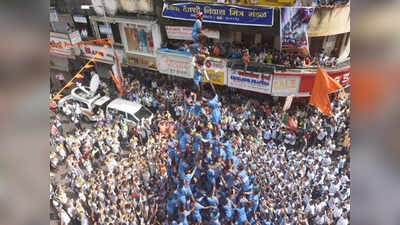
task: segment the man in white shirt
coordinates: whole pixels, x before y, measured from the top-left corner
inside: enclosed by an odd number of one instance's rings
[[[348,213],[346,212],[345,211],[344,215],[339,218],[336,224],[337,225],[347,225],[349,224],[349,220],[347,219],[348,217],[347,218]]]
[[[327,133],[324,129],[320,129],[320,130],[317,136],[318,142],[319,144],[323,144],[323,142],[327,134]]]
[[[335,204],[334,208],[333,206],[333,215],[335,219],[336,219],[342,216],[343,210],[340,206],[338,208],[338,204]]]
[[[60,218],[61,222],[61,225],[68,225],[70,223],[71,219],[67,213],[66,214],[65,210],[63,210],[61,206],[60,206],[58,210],[58,214]]]

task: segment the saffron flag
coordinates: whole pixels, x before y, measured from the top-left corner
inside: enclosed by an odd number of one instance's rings
[[[331,105],[328,93],[329,94],[339,89],[342,89],[343,87],[326,73],[322,68],[318,67],[317,74],[316,74],[310,99],[309,104],[313,105],[326,115],[334,116],[333,115],[331,111]]]
[[[88,64],[84,66],[84,69],[89,69],[94,67],[94,65],[92,65]]]
[[[65,88],[72,86],[74,83],[71,81],[69,82],[65,85]]]
[[[293,130],[297,130],[298,126],[296,121],[295,121],[291,116],[288,120],[287,124],[286,124],[289,129]]]
[[[58,100],[64,95],[61,94],[57,94],[57,95],[53,97],[53,100]]]
[[[118,90],[121,94],[123,93],[119,82],[117,78],[115,76],[111,70],[109,70],[109,72]]]

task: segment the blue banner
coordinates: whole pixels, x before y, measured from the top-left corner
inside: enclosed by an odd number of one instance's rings
[[[247,25],[252,26],[272,26],[274,21],[274,8],[248,8],[236,6],[228,5],[207,5],[192,3],[172,3],[164,2],[162,16],[168,18],[178,19],[183,20],[195,20],[195,15],[199,12],[203,12],[203,22],[217,23],[226,24]]]

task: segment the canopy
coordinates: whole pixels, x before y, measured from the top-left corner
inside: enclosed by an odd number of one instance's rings
[[[308,29],[307,31],[308,37],[314,37],[334,35],[350,32],[350,6],[348,5],[344,7],[330,8],[316,8],[313,14],[309,23]]]

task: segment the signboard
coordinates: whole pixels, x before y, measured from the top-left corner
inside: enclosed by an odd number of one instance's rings
[[[86,16],[80,15],[73,15],[73,18],[74,22],[78,23],[82,23],[87,24],[87,20]]]
[[[154,57],[150,57],[141,55],[131,54],[127,54],[127,58],[128,62],[129,65],[136,66],[144,68],[156,70],[157,69],[156,64],[156,58]]]
[[[349,72],[339,73],[330,73],[332,74],[328,73],[331,77],[332,77],[340,84],[344,87],[350,84],[350,72],[348,71]]]
[[[298,93],[300,82],[301,77],[297,76],[282,76],[274,75],[272,89],[272,93],[270,93],[274,96],[283,96],[294,95]]]
[[[102,57],[99,61],[101,61],[112,64],[114,63],[114,54],[112,49],[110,48],[104,48],[104,52],[99,52],[103,47],[102,46],[86,45],[88,46],[81,45],[80,47],[81,51],[86,58],[90,58],[94,57],[98,51],[99,53]],[[119,55],[120,60],[122,59],[121,55],[123,54],[117,50],[116,50],[118,55]]]
[[[273,76],[275,81],[276,77],[282,76],[299,77],[300,81],[300,84],[296,95],[294,96],[309,96],[312,90],[315,78],[316,72],[311,72],[307,73],[277,73]],[[335,70],[327,71],[328,75],[335,79],[336,81],[344,87],[346,87],[351,84],[351,78],[350,67],[346,67],[348,68],[339,69]]]
[[[246,25],[251,26],[272,26],[274,17],[274,8],[247,8],[238,6],[228,5],[207,5],[192,3],[174,3],[164,2],[162,14],[163,17],[176,19],[183,20],[190,20],[195,21],[195,15],[199,12],[203,12],[203,21],[205,22],[225,24]]]
[[[188,55],[165,52],[159,51],[157,55],[157,68],[160,73],[162,73],[176,76],[185,78],[192,79],[194,74],[194,67],[192,63],[193,57],[194,56],[188,56]]]
[[[240,70],[231,70],[231,72],[228,77],[228,86],[240,89],[252,91],[266,94],[270,94],[271,92],[271,86],[270,82],[271,80],[272,74],[265,74],[247,71],[247,72]]]
[[[174,26],[165,26],[166,31],[167,33],[168,39],[187,40],[193,40],[192,35],[192,27]],[[213,30],[205,29],[201,31],[209,38],[216,39],[220,39],[220,34],[219,30]]]
[[[309,55],[309,47],[307,32],[308,25],[314,11],[314,8],[288,7],[283,7],[280,14],[281,20],[280,26],[281,48],[283,50],[287,50],[299,52],[302,56]]]
[[[103,25],[99,24],[101,25],[98,25],[99,29],[99,32],[102,34],[108,35],[112,35],[112,33],[111,26]]]
[[[129,12],[144,12],[149,13],[154,11],[153,8],[153,1],[151,0],[120,0],[121,7],[124,11]]]
[[[229,1],[233,4],[243,5],[256,6],[293,6],[296,1],[297,0],[250,0],[252,1],[246,0],[231,0],[233,1]],[[180,1],[190,2],[194,2],[213,3],[221,3],[223,4],[227,1],[223,0],[180,0]]]
[[[57,54],[67,56],[72,56],[72,45],[70,40],[66,38],[64,38],[54,37],[50,36],[50,44],[51,48],[50,52],[54,54]]]
[[[69,34],[70,39],[72,44],[74,45],[80,42],[82,42],[81,36],[78,30],[76,31],[75,31]]]
[[[213,84],[221,85],[225,85],[226,83],[227,72],[226,61],[222,59],[214,58],[207,58],[204,65],[207,73]],[[205,75],[202,82],[209,82],[206,77]]]

